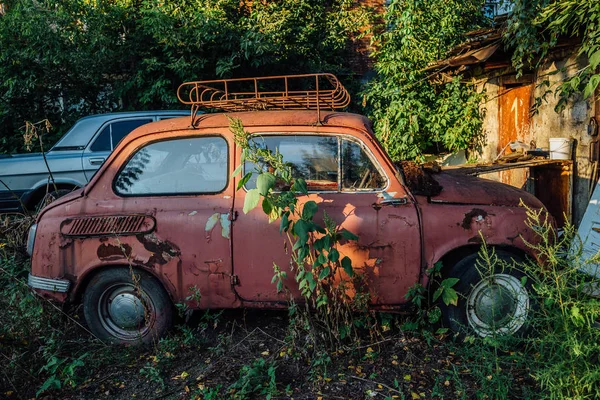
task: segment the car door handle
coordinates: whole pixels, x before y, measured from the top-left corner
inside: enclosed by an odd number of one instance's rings
[[[405,197],[401,198],[385,199],[373,204],[372,205],[373,208],[378,209],[382,208],[384,206],[393,206],[395,207],[400,205],[404,205],[408,203],[408,199]]]
[[[99,157],[95,158],[91,158],[89,159],[89,163],[92,165],[102,165],[102,164],[105,160],[106,159],[102,157]]]

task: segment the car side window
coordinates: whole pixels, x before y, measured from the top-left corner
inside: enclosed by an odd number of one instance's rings
[[[292,173],[295,178],[302,178],[306,180],[309,191],[348,191],[375,190],[385,187],[386,182],[379,170],[359,143],[335,136],[298,135],[270,136],[258,136],[250,139],[256,144],[273,152],[277,151],[282,154],[284,161],[290,163],[292,168]],[[246,183],[247,190],[256,187],[256,175]],[[256,165],[246,161],[244,168],[246,172],[254,170]],[[269,166],[263,165],[261,169],[266,170]]]
[[[219,192],[225,189],[228,179],[228,147],[225,138],[212,136],[181,139],[166,140],[149,144],[137,150],[117,175],[114,182],[114,188],[117,194],[124,195],[169,195],[215,193]]]
[[[146,119],[141,119],[121,121],[108,124],[100,133],[90,148],[92,152],[106,151],[111,152],[124,137],[139,126],[152,122],[151,117]]]
[[[342,141],[342,160],[341,164],[342,172],[342,191],[349,191],[374,190],[385,188],[386,181],[365,150],[359,143],[344,139]]]

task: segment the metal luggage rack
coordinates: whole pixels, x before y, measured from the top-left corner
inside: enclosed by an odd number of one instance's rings
[[[350,96],[345,88],[334,74],[324,73],[312,74],[290,75],[232,79],[187,82],[180,85],[177,92],[178,99],[181,103],[192,106],[192,125],[194,125],[196,114],[200,108],[213,109],[232,112],[241,111],[271,110],[316,110],[320,122],[320,110],[333,110],[345,108],[350,102]]]

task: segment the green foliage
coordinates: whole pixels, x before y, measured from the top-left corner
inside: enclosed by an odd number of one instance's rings
[[[451,288],[460,280],[457,278],[447,278],[442,281],[439,286],[436,290],[433,295],[433,302],[437,301],[441,297],[444,304],[457,306],[458,302],[458,295],[455,289]]]
[[[246,365],[242,367],[239,373],[239,379],[229,387],[230,398],[242,400],[259,397],[261,398],[270,399],[278,393],[276,382],[276,367],[273,362],[269,362],[262,358],[254,360],[251,366]]]
[[[279,230],[286,242],[286,248],[291,248],[290,253],[293,277],[304,300],[316,310],[314,317],[318,324],[322,324],[331,345],[350,337],[355,328],[364,325],[360,318],[354,318],[353,311],[367,311],[370,295],[360,277],[353,268],[351,258],[340,255],[340,246],[345,243],[357,241],[358,237],[354,233],[342,228],[323,211],[322,214],[318,203],[308,198],[307,183],[301,178],[295,178],[292,173],[291,164],[285,162],[279,152],[264,148],[249,137],[240,120],[230,118],[230,128],[234,135],[236,144],[242,148],[241,164],[234,172],[234,177],[241,176],[242,166],[246,161],[254,165],[254,171],[247,171],[241,181],[246,182],[252,175],[256,175],[256,188],[248,190],[245,195],[244,212],[248,213],[262,201],[262,210],[271,222],[279,220]],[[274,263],[273,267],[274,273],[272,283],[276,284],[278,292],[286,291],[290,296],[290,311],[296,310],[294,300],[286,285],[287,273]],[[308,331],[312,336],[312,328]]]
[[[569,98],[576,94],[582,94],[584,98],[591,98],[600,82],[600,75],[597,68],[600,63],[600,3],[596,0],[516,0],[508,22],[505,38],[506,43],[513,51],[512,63],[520,73],[527,69],[539,66],[546,61],[546,57],[561,37],[566,38],[578,37],[581,41],[578,51],[578,55],[584,55],[590,62],[572,75],[564,79],[557,89],[559,100],[556,108],[558,112],[565,107]]]
[[[72,387],[76,387],[78,383],[77,374],[78,369],[85,366],[84,360],[89,354],[85,353],[76,358],[68,357],[64,358],[60,358],[53,354],[48,352],[46,347],[45,352],[45,356],[47,356],[47,363],[41,368],[40,373],[47,372],[49,375],[42,385],[35,394],[39,396],[40,394],[53,389],[60,389],[65,385]]]
[[[277,75],[287,73],[321,72],[348,73],[346,61],[351,38],[359,37],[361,29],[369,23],[370,13],[364,7],[355,7],[351,0],[297,0],[242,2],[238,0],[146,0],[133,2],[128,0],[94,1],[4,0],[7,11],[0,19],[0,152],[24,151],[18,132],[24,121],[49,120],[56,130],[44,143],[51,145],[78,117],[98,112],[179,107],[174,93],[180,83],[195,79],[213,79],[231,77]]]
[[[469,148],[480,132],[482,121],[479,106],[483,94],[477,93],[472,85],[462,83],[458,76],[445,84],[431,83],[433,76],[426,69],[428,64],[444,57],[447,50],[463,40],[465,32],[482,27],[486,22],[483,16],[483,1],[435,0],[420,1],[410,0],[392,0],[384,15],[385,25],[374,38],[379,47],[373,55],[377,77],[369,82],[364,93],[367,112],[374,122],[376,134],[394,160],[419,158],[427,148],[436,145],[451,151]]]

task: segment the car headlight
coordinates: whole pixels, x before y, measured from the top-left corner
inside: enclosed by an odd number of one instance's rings
[[[26,251],[29,256],[32,256],[35,239],[36,232],[37,228],[37,224],[33,224],[30,229],[28,235],[28,237]]]

